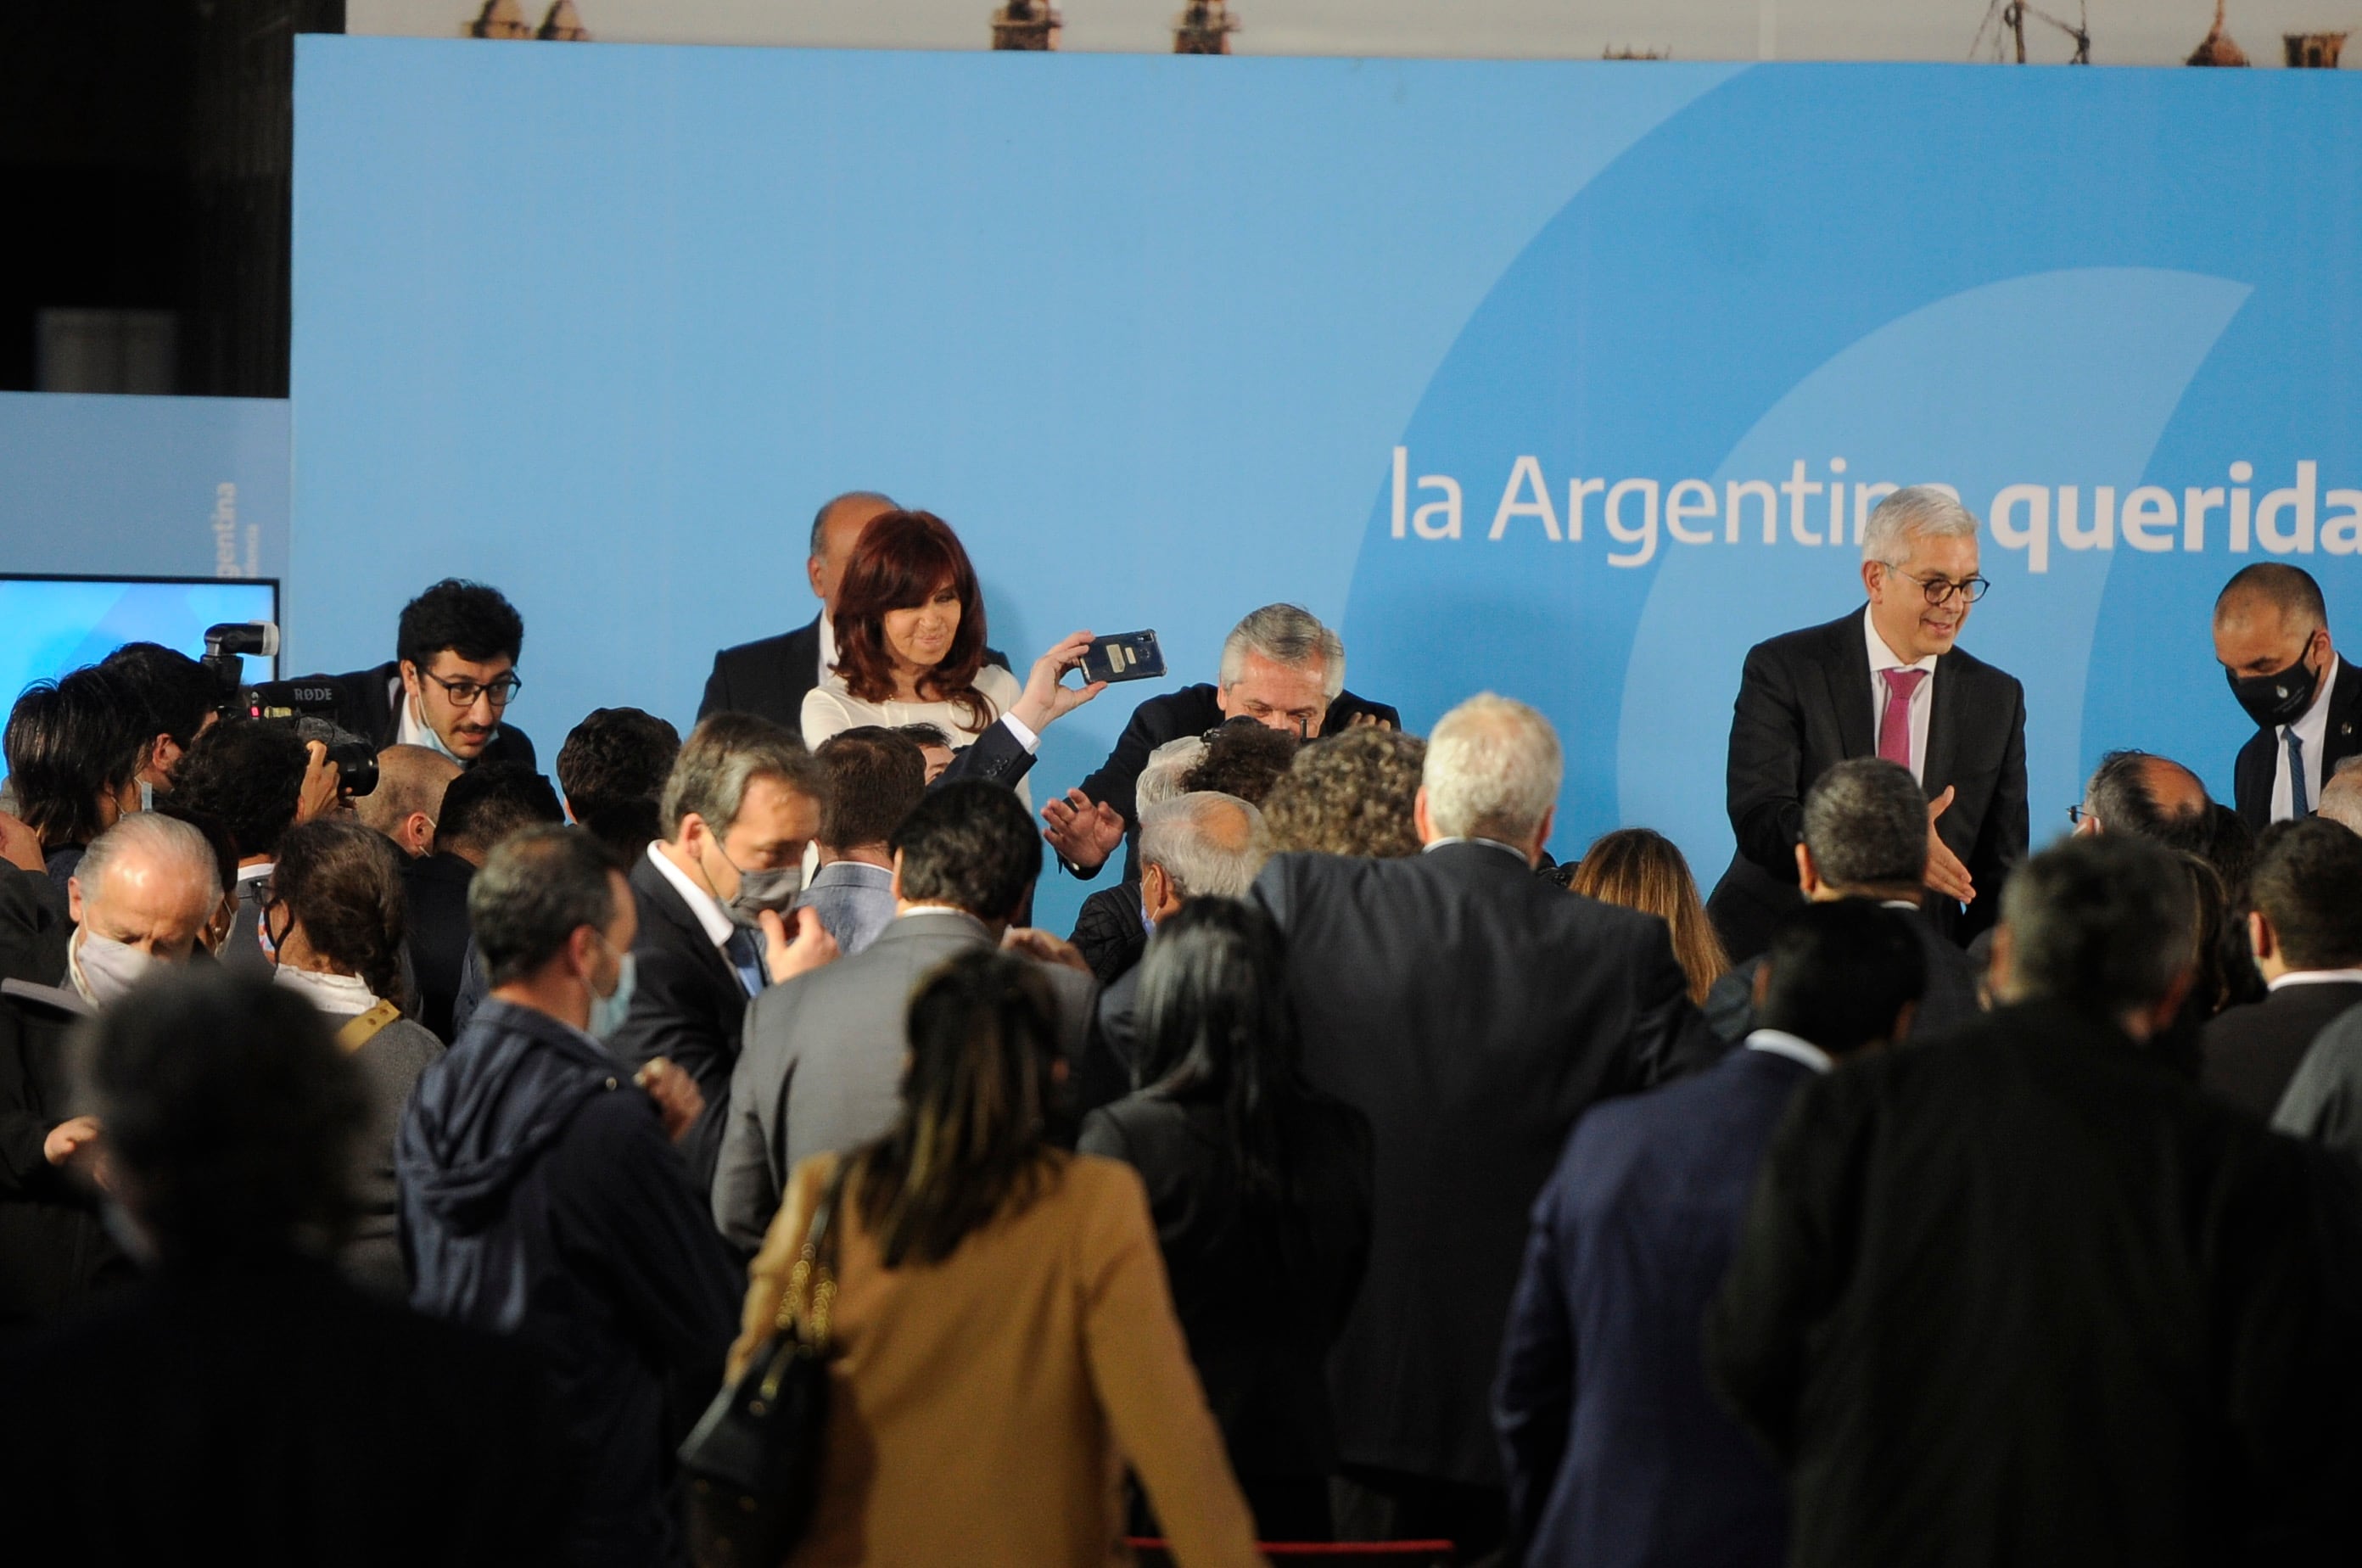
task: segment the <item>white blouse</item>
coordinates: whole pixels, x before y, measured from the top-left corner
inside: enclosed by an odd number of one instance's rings
[[[988,713],[982,724],[973,724],[964,708],[946,701],[911,702],[890,700],[877,703],[853,697],[842,677],[833,672],[805,696],[801,711],[801,730],[807,745],[815,749],[829,737],[851,728],[871,724],[891,728],[918,723],[936,724],[950,738],[955,750],[969,745],[1018,701],[1023,688],[1008,669],[989,662],[981,668],[974,680],[975,689],[988,702]],[[1030,808],[1030,794],[1021,779],[1015,788],[1021,801]]]

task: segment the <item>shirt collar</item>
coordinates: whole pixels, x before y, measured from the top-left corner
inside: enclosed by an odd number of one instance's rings
[[[663,853],[661,841],[652,841],[646,851],[649,861],[679,894],[709,938],[718,949],[727,945],[736,928],[735,923],[717,900]]]
[[[824,605],[818,617],[819,674],[823,679],[833,673],[839,651],[833,631],[833,618]]]
[[[1911,669],[1933,672],[1937,667],[1938,656],[1931,654],[1915,662],[1907,664],[1891,650],[1877,629],[1871,616],[1871,610],[1867,605],[1862,615],[1871,668],[1873,674],[1885,669]]]
[[[840,860],[818,867],[806,883],[807,889],[826,886],[889,887],[892,879],[891,869],[862,861]]]
[[[1833,1059],[1823,1050],[1800,1037],[1777,1030],[1758,1029],[1749,1033],[1744,1042],[1745,1048],[1782,1056],[1802,1064],[1817,1074],[1827,1074],[1834,1066]]]
[[[968,911],[946,903],[912,904],[898,911],[895,917],[898,921],[916,916],[950,915],[973,920],[977,919]]]
[[[2362,967],[2288,972],[2268,982],[2268,989],[2275,991],[2290,986],[2314,984],[2362,984]]]
[[[1433,839],[1423,847],[1422,853],[1429,853],[1448,846],[1467,844],[1485,845],[1513,856],[1521,864],[1530,866],[1527,853],[1520,848],[1498,840],[1486,837],[1471,835],[1451,835]]]
[[[275,872],[275,862],[261,862],[255,865],[241,867],[237,873],[237,883],[241,887],[251,881],[268,878]]]
[[[2334,652],[2331,660],[2321,673],[2312,700],[2304,712],[2289,728],[2294,728],[2300,738],[2312,747],[2312,755],[2318,756],[2320,745],[2326,736],[2328,707],[2340,667],[2338,657]]]

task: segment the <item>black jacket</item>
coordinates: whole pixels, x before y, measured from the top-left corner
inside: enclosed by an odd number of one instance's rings
[[[666,1138],[655,1104],[596,1042],[541,1012],[494,999],[483,1004],[458,1042],[418,1080],[397,1144],[403,1242],[411,1261],[415,1309],[447,1320],[511,1336],[541,1353],[555,1390],[570,1465],[585,1499],[563,1547],[568,1562],[641,1567],[680,1559],[671,1453],[718,1382],[737,1320],[740,1282],[677,1153]]]
[[[1222,1430],[1233,1469],[1242,1477],[1320,1477],[1336,1469],[1336,1440],[1324,1365],[1357,1293],[1367,1259],[1371,1220],[1372,1154],[1369,1122],[1352,1109],[1325,1096],[1310,1096],[1288,1109],[1282,1124],[1291,1189],[1284,1204],[1243,1203],[1220,1101],[1181,1102],[1138,1093],[1090,1114],[1082,1129],[1078,1150],[1128,1162],[1142,1176],[1177,1315],[1209,1403]]]
[[[1082,902],[1070,937],[1103,987],[1110,986],[1136,967],[1144,954],[1148,934],[1141,911],[1142,884],[1136,879],[1126,879],[1108,888],[1095,889]]]
[[[2202,1083],[2208,1090],[2268,1121],[2312,1043],[2330,1023],[2362,1001],[2362,983],[2333,982],[2284,984],[2261,1001],[2228,1008],[2204,1024]]]
[[[47,876],[0,861],[0,979],[17,979],[39,985],[49,985],[66,971],[66,948],[72,930],[67,900]]]
[[[399,690],[400,663],[397,659],[363,670],[335,676],[317,676],[305,679],[330,682],[339,690],[336,723],[381,749],[397,743],[400,733],[400,707],[392,693]],[[525,733],[503,721],[475,761],[518,762],[529,767],[535,767],[535,750]]]
[[[466,900],[476,867],[458,855],[440,852],[405,859],[402,867],[405,900],[405,937],[421,1007],[421,1021],[447,1044],[456,1038],[453,1011],[473,935]]]
[[[628,870],[637,909],[638,931],[633,944],[637,977],[628,1017],[608,1043],[610,1050],[632,1069],[658,1057],[668,1058],[694,1077],[705,1098],[705,1111],[679,1146],[698,1190],[710,1190],[727,1116],[731,1079],[738,1057],[748,992],[729,960],[714,944],[678,890],[643,855]]]
[[[1522,857],[1496,845],[1467,841],[1397,860],[1283,854],[1267,864],[1253,890],[1286,932],[1287,992],[1302,1026],[1305,1076],[1370,1119],[1375,1146],[1374,1230],[1367,1282],[1330,1364],[1342,1460],[1419,1477],[1497,1487],[1502,1478],[1487,1400],[1526,1241],[1528,1214],[1577,1118],[1598,1099],[1643,1088],[1715,1053],[1661,920],[1567,893],[1533,875]]]
[[[1709,912],[1734,961],[1760,954],[1780,912],[1799,901],[1794,848],[1800,840],[1805,794],[1838,760],[1878,756],[1863,612],[1857,610],[1824,625],[1783,635],[1749,649],[1735,709],[1727,756],[1727,808],[1738,852],[1709,900]],[[1937,825],[1941,838],[1965,866],[1978,890],[1968,909],[1941,900],[1929,911],[1960,944],[1993,922],[2007,870],[2025,855],[2029,838],[2023,688],[2015,679],[1957,649],[1938,657],[1922,779],[1930,801],[1952,787],[1957,795]]]
[[[1914,1014],[1911,1037],[1915,1042],[1928,1039],[1971,1021],[1981,1015],[1978,968],[1966,951],[1944,937],[1930,920],[1915,915],[1908,923],[1921,948],[1926,969],[1926,988]],[[1716,1036],[1727,1043],[1737,1044],[1757,1027],[1752,988],[1764,959],[1760,953],[1727,971],[1714,985],[1703,1007],[1707,1021]]]
[[[0,1360],[0,1406],[17,1418],[0,1425],[0,1486],[9,1493],[8,1546],[11,1561],[133,1568],[165,1562],[235,1562],[258,1567],[555,1564],[570,1522],[573,1489],[543,1373],[530,1353],[366,1297],[318,1264],[286,1258],[156,1275],[118,1295],[91,1319],[44,1336]]]
[[[2268,824],[2273,790],[2283,744],[2278,726],[2260,728],[2243,745],[2235,760],[2234,788],[2235,809],[2252,831],[2259,834]],[[2320,775],[2325,783],[2340,761],[2362,752],[2362,672],[2341,655],[2337,678],[2331,691]]]
[[[1205,734],[1224,723],[1217,685],[1202,682],[1143,701],[1134,712],[1108,759],[1078,787],[1087,799],[1112,806],[1127,823],[1127,846],[1123,880],[1137,883],[1141,876],[1136,854],[1139,821],[1135,792],[1139,777],[1155,748],[1175,739]],[[1399,729],[1401,717],[1396,709],[1342,691],[1330,705],[1321,725],[1322,735],[1339,734],[1357,717],[1367,715]]]
[[[1805,1087],[1773,1140],[1726,1286],[1708,1317],[1707,1368],[1734,1409],[1771,1448],[1790,1481],[1794,1568],[1840,1564],[2310,1563],[2351,1561],[2362,1426],[2362,1234],[2352,1176],[2312,1150],[2210,1099],[2155,1052],[2070,1010],[2041,1005],[2003,1008],[1946,1041],[1850,1062]]]
[[[48,1133],[74,1113],[68,1046],[75,1026],[91,1011],[76,992],[11,979],[0,983],[0,1332],[56,1320],[94,1292],[129,1278],[129,1264],[101,1226],[97,1192],[81,1175],[50,1165],[43,1152]]]

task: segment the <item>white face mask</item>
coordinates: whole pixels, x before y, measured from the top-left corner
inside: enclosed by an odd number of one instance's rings
[[[130,990],[153,966],[155,960],[149,951],[94,934],[86,926],[78,929],[70,950],[70,972],[78,990],[95,1007],[105,1008]]]
[[[301,992],[323,1012],[338,1016],[351,1016],[366,1010],[377,1002],[365,981],[359,977],[302,969],[283,964],[275,968],[273,977],[275,984]]]

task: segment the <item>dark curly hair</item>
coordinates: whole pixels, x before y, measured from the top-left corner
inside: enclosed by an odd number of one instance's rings
[[[520,657],[524,630],[522,617],[499,591],[489,586],[455,578],[437,581],[405,606],[397,623],[396,657],[425,670],[439,652],[448,649],[466,661],[481,663],[504,655],[513,663]]]
[[[567,806],[577,822],[628,860],[636,858],[652,840],[663,835],[659,807],[666,781],[681,749],[682,740],[674,724],[635,707],[594,709],[568,734],[557,756],[554,769]]]
[[[257,977],[203,964],[174,967],[140,985],[87,1024],[76,1043],[84,1090],[105,1126],[108,1155],[127,1200],[166,1263],[182,1263],[302,1253],[326,1257],[348,1234],[357,1211],[352,1182],[355,1147],[370,1105],[359,1067],[333,1043],[328,1024],[306,998]]]
[[[241,857],[275,855],[282,837],[293,824],[309,756],[304,740],[291,728],[273,722],[227,718],[204,731],[183,756],[174,775],[173,802],[188,811],[212,818],[229,833]]]
[[[1242,717],[1230,720],[1207,735],[1207,755],[1181,779],[1184,792],[1213,791],[1229,794],[1259,807],[1278,779],[1287,773],[1301,744],[1294,734],[1269,726],[1254,719]]]
[[[1415,825],[1414,806],[1422,774],[1427,744],[1418,736],[1389,729],[1364,726],[1309,743],[1298,751],[1286,775],[1274,785],[1263,805],[1274,851],[1312,852],[1365,857],[1404,857],[1418,853],[1421,846]]]
[[[142,641],[124,644],[104,660],[99,668],[122,676],[138,690],[154,717],[156,730],[185,750],[204,727],[209,715],[217,712],[232,694],[224,681],[193,657],[159,644]]]
[[[879,702],[893,697],[892,659],[882,624],[887,612],[917,607],[948,583],[961,603],[961,621],[944,657],[919,681],[921,695],[955,704],[969,718],[971,729],[980,730],[993,718],[988,702],[973,686],[983,663],[987,634],[985,604],[975,571],[956,535],[939,516],[922,511],[888,512],[866,525],[844,573],[833,620],[840,655],[835,668],[855,699]]]
[[[94,666],[28,687],[15,702],[4,734],[6,770],[17,804],[17,814],[37,832],[45,852],[87,844],[107,825],[101,814],[101,797],[117,795],[138,776],[158,729],[135,685],[121,674]]]
[[[352,820],[322,819],[292,827],[281,841],[271,883],[271,903],[285,908],[302,927],[311,948],[340,971],[359,976],[376,997],[405,1007],[409,1000],[401,966],[405,928],[405,899],[398,853],[389,839]]]
[[[911,901],[945,903],[987,921],[1012,918],[1041,871],[1042,844],[1029,812],[1008,788],[974,779],[953,782],[925,794],[890,834],[889,847],[900,857],[901,894]]]

